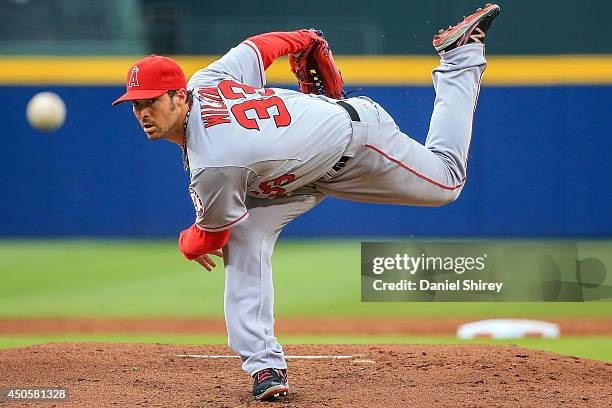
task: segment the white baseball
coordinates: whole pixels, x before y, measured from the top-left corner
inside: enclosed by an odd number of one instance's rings
[[[27,106],[26,112],[28,120],[32,127],[42,131],[52,131],[61,127],[65,120],[66,114],[66,108],[62,99],[56,94],[52,92],[41,92],[32,97]]]

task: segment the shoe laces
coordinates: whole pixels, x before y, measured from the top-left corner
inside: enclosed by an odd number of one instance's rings
[[[271,369],[265,369],[256,373],[257,381],[257,382],[261,382],[266,380],[272,377]]]
[[[472,42],[477,43],[482,43],[482,41],[485,37],[485,32],[481,29],[478,27],[476,27],[474,31],[469,37]]]

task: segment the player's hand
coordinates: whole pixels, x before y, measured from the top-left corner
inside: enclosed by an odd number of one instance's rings
[[[219,257],[223,257],[223,252],[220,248],[219,250],[211,251],[213,252],[203,254],[193,259],[193,260],[197,262],[208,271],[211,272],[216,266],[216,262],[214,262],[210,255],[214,255]]]
[[[292,71],[298,80],[301,93],[325,95],[331,98],[338,99],[343,99],[344,95],[342,77],[338,67],[334,60],[330,47],[322,32],[314,29],[308,30],[311,37],[311,43],[307,48],[297,53],[289,54],[288,58]]]

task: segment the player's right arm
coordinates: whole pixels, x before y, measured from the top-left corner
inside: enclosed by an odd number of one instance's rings
[[[253,36],[244,41],[232,49],[222,57],[205,68],[195,73],[188,83],[188,90],[197,87],[215,87],[221,80],[229,79],[258,88],[263,88],[266,83],[265,70],[273,63],[276,58],[289,54],[298,54],[312,45],[312,30],[305,29],[289,32],[274,32]]]

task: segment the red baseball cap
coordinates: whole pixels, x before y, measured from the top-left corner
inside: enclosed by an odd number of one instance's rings
[[[112,103],[112,105],[131,100],[155,98],[160,96],[170,90],[175,90],[186,88],[186,78],[181,68],[173,59],[161,56],[151,55],[134,64],[127,72],[126,87],[126,93]]]

